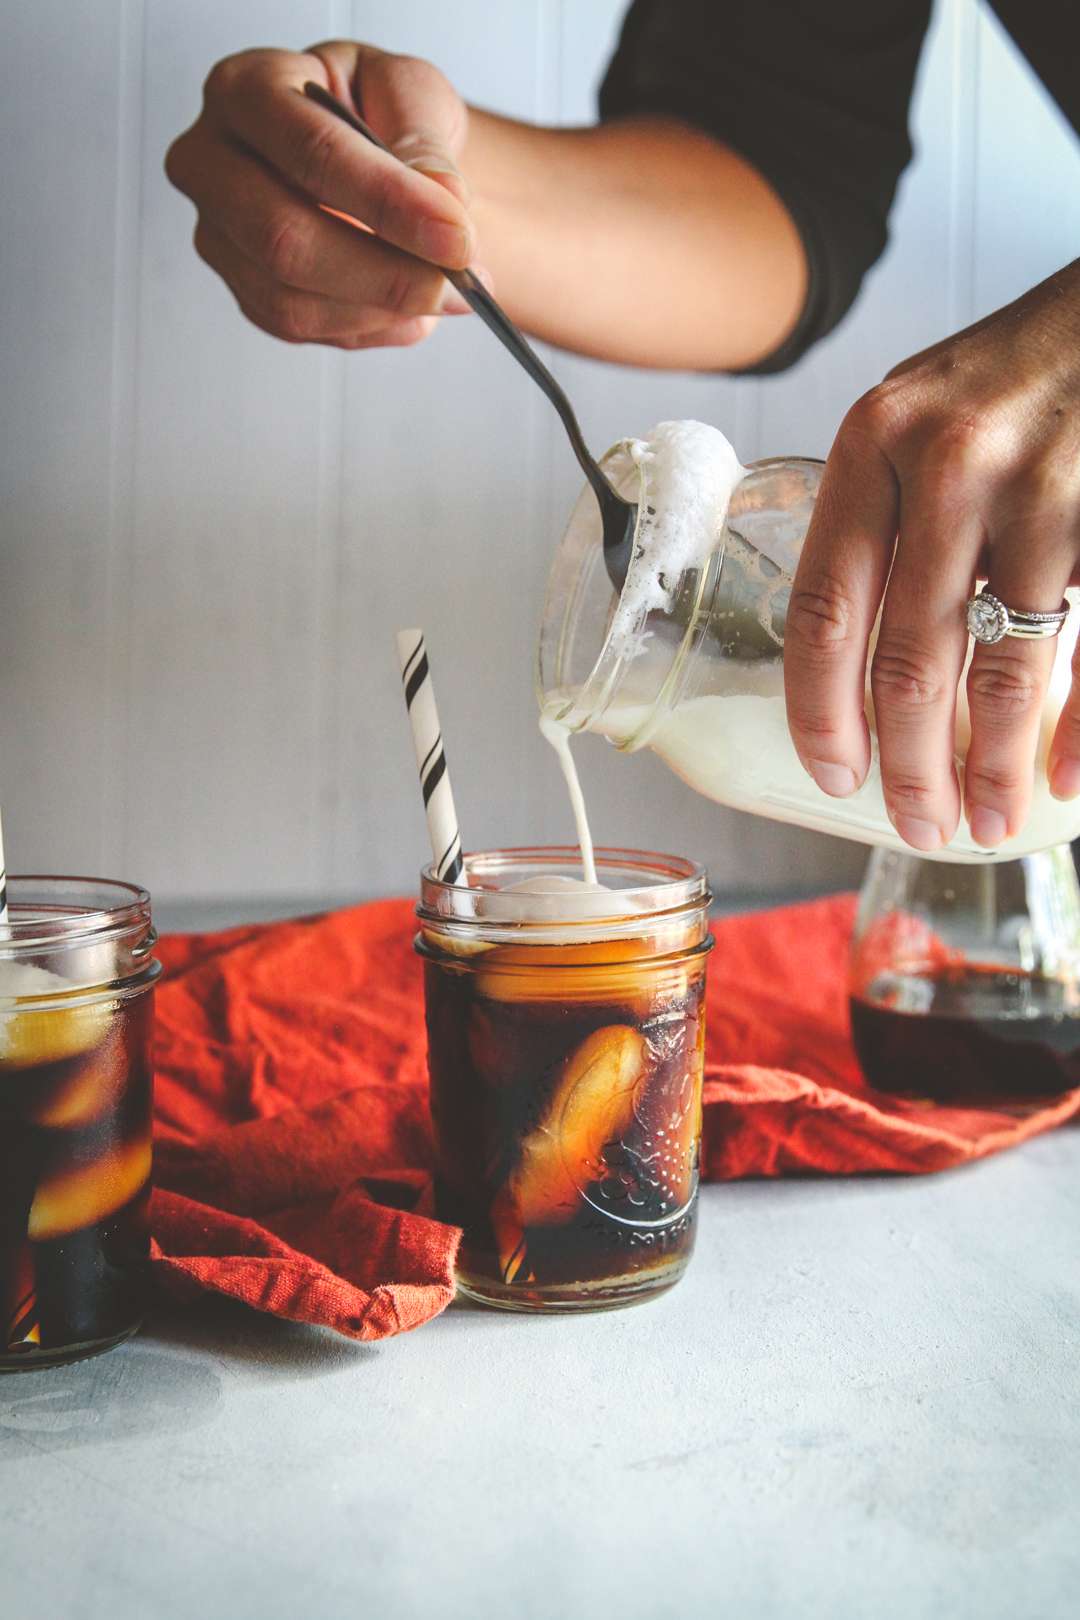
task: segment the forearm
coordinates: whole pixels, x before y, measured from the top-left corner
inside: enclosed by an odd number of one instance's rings
[[[473,110],[461,165],[473,192],[472,212],[478,231],[477,261],[491,271],[498,297],[516,321],[536,336],[577,352],[630,364],[677,369],[722,370],[750,366],[773,352],[795,325],[806,296],[806,266],[801,241],[787,210],[761,176],[738,155],[698,131],[669,120],[635,119],[579,129],[545,129]]]

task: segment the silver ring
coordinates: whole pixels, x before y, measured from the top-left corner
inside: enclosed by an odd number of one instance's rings
[[[1031,639],[1055,638],[1060,632],[1069,614],[1069,602],[1063,601],[1060,609],[1053,612],[1028,612],[1009,608],[985,587],[966,603],[966,622],[968,631],[975,640],[985,645],[992,645],[1009,636]]]

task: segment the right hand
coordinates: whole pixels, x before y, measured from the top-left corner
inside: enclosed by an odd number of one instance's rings
[[[218,62],[205,83],[203,109],[192,127],[174,141],[165,159],[168,178],[196,205],[195,249],[231,288],[244,314],[259,327],[288,342],[321,342],[349,349],[413,344],[429,334],[441,314],[468,312],[468,307],[437,267],[465,268],[475,250],[466,182],[455,166],[467,133],[468,109],[441,72],[426,62],[350,42],[330,42],[302,54],[270,49],[246,51]],[[302,94],[306,80],[315,80],[364,117],[397,156],[391,158]]]

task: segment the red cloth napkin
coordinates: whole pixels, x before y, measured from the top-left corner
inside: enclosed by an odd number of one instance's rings
[[[160,1280],[176,1292],[215,1291],[284,1317],[327,1325],[358,1339],[380,1339],[426,1322],[450,1302],[459,1232],[433,1219],[421,975],[411,944],[416,925],[410,901],[390,900],[312,919],[162,940],[160,954],[167,971],[157,990],[157,1076],[153,1263]],[[854,901],[840,897],[718,922],[709,967],[703,1169],[714,1179],[803,1172],[931,1172],[981,1157],[1058,1124],[1080,1110],[1080,1090],[1026,1118],[957,1108],[914,1113],[869,1090],[858,1071],[848,1035],[846,973]]]

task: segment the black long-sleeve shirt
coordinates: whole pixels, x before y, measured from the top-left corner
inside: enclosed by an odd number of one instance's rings
[[[723,141],[759,171],[784,202],[802,238],[808,266],[808,293],[798,323],[780,348],[751,370],[760,373],[783,371],[834,327],[854,302],[864,276],[886,247],[888,218],[900,176],[912,155],[907,119],[914,80],[931,13],[931,0],[634,0],[599,94],[603,120],[641,113],[675,117]],[[991,0],[993,9],[1079,134],[1080,130],[1080,0]]]

